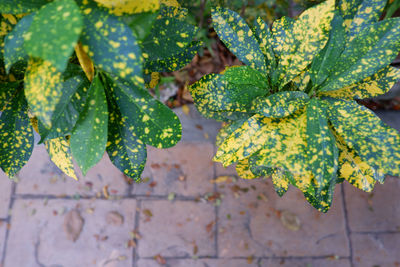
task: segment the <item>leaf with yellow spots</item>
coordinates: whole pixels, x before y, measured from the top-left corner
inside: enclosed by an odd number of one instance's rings
[[[136,181],[140,181],[140,176],[145,166],[147,154],[146,145],[136,136],[135,129],[128,126],[125,122],[111,93],[111,88],[106,88],[109,114],[108,127],[108,140],[106,150],[113,164],[126,175]]]
[[[338,149],[336,145],[335,138],[329,127],[328,118],[326,107],[318,99],[313,98],[307,106],[306,112],[307,116],[307,128],[306,132],[307,152],[306,150],[308,164],[315,180],[315,189],[316,193],[326,194],[323,191],[324,188],[331,188],[328,185],[336,180],[338,165]]]
[[[378,72],[369,77],[365,78],[361,82],[353,84],[335,91],[320,92],[320,96],[328,96],[336,98],[347,99],[359,99],[372,98],[377,96],[382,95],[388,92],[400,78],[400,70],[391,66],[387,66]]]
[[[263,21],[260,17],[258,17],[255,22],[253,29],[256,38],[259,44],[260,48],[263,53],[265,57],[267,70],[269,71],[276,68],[276,59],[271,42],[272,41],[272,37],[271,32],[267,23]]]
[[[51,119],[52,126],[49,130],[43,126],[39,121],[39,125],[41,137],[41,142],[48,139],[52,139],[60,137],[64,137],[71,134],[80,114],[84,109],[90,85],[90,83],[81,70],[75,70],[79,66],[70,65],[64,75],[64,82],[62,82],[62,95],[57,104]]]
[[[250,109],[253,99],[259,96],[267,95],[268,91],[263,88],[248,84],[239,84],[229,83],[224,75],[216,74],[208,74],[189,88],[195,100],[195,104],[200,113],[207,117],[225,121],[228,120],[234,120],[245,117],[249,118]]]
[[[8,14],[16,14],[27,13],[32,12],[37,10],[50,1],[48,0],[2,0],[0,3],[0,7],[1,13]]]
[[[96,4],[90,3],[80,6],[83,14],[85,27],[82,33],[81,40],[84,50],[94,62],[95,67],[129,80],[140,86],[144,84],[142,76],[142,64],[141,51],[136,39],[131,29],[117,17],[108,13],[107,11],[96,7]]]
[[[120,16],[124,15],[131,14],[146,12],[150,12],[158,10],[160,6],[160,0],[94,0],[99,4],[109,9],[109,12],[115,15]]]
[[[0,85],[0,111],[4,111],[11,102],[15,96],[17,92],[17,91],[21,86],[21,82],[1,82]]]
[[[98,75],[96,75],[89,89],[88,96],[83,112],[79,116],[79,118],[72,133],[70,141],[70,145],[73,156],[81,169],[83,174],[86,175],[87,171],[97,163],[100,161],[105,151],[107,140],[107,135],[108,115],[106,95],[101,81]]]
[[[82,31],[83,24],[80,10],[74,0],[56,0],[44,6],[34,14],[32,23],[28,30],[24,35],[24,46],[27,53],[33,57],[37,57],[49,62],[60,71],[63,72],[68,64],[68,60],[72,53]]]
[[[247,121],[247,118],[243,118],[243,119],[236,120],[229,123],[223,123],[223,125],[221,129],[219,131],[216,137],[216,146],[220,146],[226,138],[230,135],[240,127]]]
[[[266,117],[276,118],[280,118],[288,116],[299,110],[303,109],[309,100],[309,96],[303,92],[299,91],[283,91],[264,97],[258,97],[253,101],[252,105],[251,110]]]
[[[39,118],[39,119],[47,128],[51,128],[51,118],[58,102],[62,95],[62,75],[50,62],[32,58],[28,61],[28,67],[24,79],[25,91],[25,95],[32,113]]]
[[[6,70],[8,73],[12,66],[19,61],[28,61],[28,56],[24,48],[24,34],[26,34],[33,20],[35,13],[32,13],[22,18],[9,34],[6,37],[4,41],[5,44],[4,49],[4,59]]]
[[[78,43],[75,48],[75,52],[80,64],[81,65],[84,72],[89,81],[92,81],[94,77],[95,73],[93,62],[84,50],[81,43]]]
[[[374,23],[378,22],[378,21],[387,2],[387,0],[364,0],[358,7],[357,11],[352,19],[352,22],[347,29],[348,33],[349,41],[350,41],[365,28]]]
[[[0,14],[0,59],[3,59],[4,49],[4,44],[5,46],[4,40],[8,33],[12,31],[15,26],[14,24],[10,22],[10,20],[6,18],[4,14]],[[12,16],[11,14],[10,16]]]
[[[74,168],[72,157],[69,144],[67,140],[63,136],[58,138],[45,141],[45,146],[50,158],[53,162],[62,172],[76,180],[78,179],[75,173]]]
[[[398,131],[387,126],[371,111],[353,101],[349,101],[327,98],[326,105],[328,107],[329,119],[338,135],[342,137],[348,147],[354,150],[363,161],[380,172],[395,176],[400,176],[400,135]]]
[[[332,69],[333,71],[320,89],[322,91],[334,91],[361,81],[366,78],[374,74],[383,68],[389,65],[392,60],[396,57],[400,48],[400,18],[393,18],[381,21],[367,27],[352,40],[337,60],[335,65]]]
[[[107,87],[112,90],[117,104],[121,113],[122,119],[128,128],[137,135],[136,136],[146,144],[161,148],[167,148],[175,145],[181,138],[181,133],[182,127],[178,117],[166,106],[159,101],[153,98],[145,89],[138,87],[126,80],[108,74],[106,79]]]
[[[344,140],[340,136],[336,134],[336,139],[337,145],[339,149],[339,157],[340,167],[338,173],[339,178],[343,178],[356,187],[367,192],[371,192],[377,180],[382,181],[383,183],[382,175],[380,174],[366,162],[361,159],[356,153],[345,144]]]
[[[241,178],[246,179],[253,179],[261,177],[257,175],[256,175],[251,171],[248,158],[242,160],[237,163],[236,168],[237,173]]]
[[[246,85],[255,86],[266,91],[264,92],[266,93],[270,92],[268,90],[269,87],[267,77],[262,73],[248,66],[237,66],[235,67],[227,68],[224,73],[225,78],[229,84],[230,83],[231,83],[239,85]]]
[[[253,32],[242,18],[236,12],[218,7],[212,11],[213,25],[219,37],[233,54],[237,56],[239,60],[240,60],[247,65],[262,72],[266,72],[266,66],[265,59],[257,40],[254,36]]]
[[[198,29],[192,25],[179,18],[164,16],[158,16],[153,24],[150,32],[144,40],[140,44],[145,62],[145,69],[149,71],[156,71],[160,72],[165,71],[174,71],[179,69],[188,64],[201,46],[201,42],[193,42],[193,38],[197,35]]]
[[[275,190],[277,194],[281,197],[286,193],[289,187],[290,181],[288,177],[292,175],[288,172],[280,168],[276,168],[273,172],[271,176],[271,179]]]
[[[0,168],[10,177],[15,176],[18,171],[26,164],[30,157],[33,149],[34,141],[33,132],[28,115],[28,107],[23,92],[22,86],[20,86],[14,95],[15,97],[7,104],[0,117]]]
[[[283,47],[284,52],[281,55],[278,68],[279,80],[282,80],[280,87],[284,86],[299,74],[312,62],[314,58],[324,47],[328,39],[331,22],[334,15],[335,0],[327,0],[327,1],[308,9],[300,15],[298,19],[293,23],[292,30],[292,36],[297,44],[290,47]]]

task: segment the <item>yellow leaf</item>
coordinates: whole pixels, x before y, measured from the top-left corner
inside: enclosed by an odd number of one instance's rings
[[[68,141],[63,137],[58,138],[45,141],[45,146],[51,159],[57,167],[67,175],[71,177],[76,180],[78,179],[75,173],[73,164],[72,157]]]
[[[168,6],[179,8],[180,6],[180,4],[175,0],[160,0],[161,4]]]
[[[99,3],[103,6],[110,9],[110,12],[115,15],[120,16],[124,14],[132,14],[146,12],[155,11],[159,9],[160,5],[160,4],[159,0],[94,0]]]
[[[241,178],[246,179],[254,179],[259,177],[255,175],[251,172],[248,160],[248,158],[245,159],[240,161],[239,161],[237,165],[236,164],[236,169],[237,173]]]
[[[84,50],[82,45],[80,42],[76,45],[75,50],[76,54],[80,64],[87,77],[90,80],[88,81],[92,81],[94,77],[94,66],[92,61],[88,55]]]

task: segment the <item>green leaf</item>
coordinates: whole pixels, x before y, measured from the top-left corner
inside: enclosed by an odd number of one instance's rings
[[[105,10],[99,8],[94,4],[89,4],[81,6],[85,27],[82,34],[81,40],[84,49],[94,62],[95,66],[105,71],[119,76],[125,79],[129,79],[137,85],[141,86],[145,83],[142,77],[142,66],[141,51],[136,39],[132,32],[132,30],[117,17],[111,15]]]
[[[389,65],[393,59],[397,56],[397,53],[400,49],[400,18],[394,18],[381,21],[366,28],[351,41],[343,52],[333,68],[333,72],[320,89],[322,91],[330,91],[337,90],[360,81],[376,73],[376,72]]]
[[[326,107],[320,103],[320,101],[313,97],[308,105],[306,110],[307,116],[307,128],[306,132],[307,140],[307,150],[308,164],[316,182],[316,192],[322,195],[329,192],[323,193],[323,189],[332,182],[336,180],[336,175],[338,167],[338,148],[336,147],[335,138],[329,128]]]
[[[41,7],[49,2],[48,0],[2,0],[0,3],[0,7],[1,13],[8,14],[16,14],[27,13],[35,11]]]
[[[271,176],[271,179],[273,183],[274,188],[277,194],[281,197],[286,193],[289,187],[290,181],[288,177],[292,175],[288,172],[280,168],[275,168]]]
[[[149,35],[153,26],[154,21],[155,23],[156,17],[160,14],[156,13],[147,12],[145,13],[140,13],[134,14],[129,17],[129,21],[128,24],[129,26],[132,30],[137,39],[137,40],[142,41]]]
[[[310,186],[308,190],[304,190],[303,193],[308,202],[315,208],[320,211],[324,213],[328,212],[331,206],[333,198],[334,191],[336,183],[336,182],[337,181],[333,180],[325,186],[322,190],[321,193],[315,192],[313,190]]]
[[[267,70],[270,71],[271,69],[275,69],[276,65],[276,60],[274,52],[272,46],[271,42],[272,38],[272,35],[269,29],[269,26],[259,17],[258,17],[255,22],[253,29],[256,38],[259,44],[261,50],[265,57]]]
[[[338,0],[336,4],[337,5],[337,9],[340,13],[344,20],[347,28],[351,25],[352,20],[357,12],[360,5],[364,0]]]
[[[305,93],[300,91],[283,91],[271,95],[267,97],[259,97],[254,99],[251,110],[267,117],[276,118],[280,118],[288,116],[301,109],[307,104],[309,100],[309,96]]]
[[[43,127],[39,124],[41,139],[40,143],[46,140],[65,136],[72,133],[72,131],[78,119],[80,113],[84,110],[86,101],[88,96],[88,90],[90,86],[90,83],[82,72],[81,72],[74,76],[68,77],[62,84],[62,94],[57,104],[51,119],[52,125],[50,129]]]
[[[262,96],[268,93],[268,90],[251,85],[229,83],[224,75],[216,74],[208,74],[189,88],[195,100],[196,107],[204,116],[221,120],[232,120],[240,118],[236,113],[249,113],[252,101],[255,97]]]
[[[400,78],[400,70],[391,66],[387,66],[381,70],[371,76],[364,79],[360,82],[345,87],[334,91],[320,92],[320,95],[324,96],[328,96],[336,98],[347,99],[351,100],[354,99],[359,99],[372,98],[377,96],[382,95],[388,92]]]
[[[52,139],[45,142],[45,146],[50,158],[53,162],[62,172],[76,180],[78,180],[74,170],[74,166],[71,152],[70,148],[69,143],[64,137],[57,137],[59,138]]]
[[[34,141],[33,132],[28,115],[28,107],[21,87],[15,92],[14,97],[10,103],[6,106],[0,117],[0,142],[1,146],[0,151],[0,168],[10,177],[15,176],[18,171],[26,164],[30,157],[33,149]]]
[[[225,70],[224,75],[228,83],[231,83],[239,85],[250,85],[255,86],[268,92],[268,85],[267,76],[266,76],[262,73],[248,66],[233,66],[235,67],[230,67]]]
[[[283,54],[289,51],[285,51],[286,48],[290,50],[295,48],[289,46],[293,45],[293,47],[296,40],[293,37],[292,29],[295,21],[292,18],[283,16],[283,17],[275,21],[272,25],[271,31],[272,35],[271,44],[275,55],[279,61]]]
[[[88,170],[101,160],[106,148],[107,138],[107,128],[108,120],[107,101],[103,86],[98,75],[96,75],[89,89],[88,96],[83,112],[81,113],[71,136],[70,143],[72,153],[82,171],[85,176]]]
[[[345,47],[345,38],[342,37],[345,35],[345,30],[343,20],[339,15],[335,15],[331,23],[331,29],[328,42],[324,48],[315,57],[312,63],[309,71],[312,82],[314,86],[322,84],[333,70],[333,67],[340,55],[343,51]]]
[[[24,36],[24,44],[26,52],[31,56],[40,58],[49,62],[60,71],[64,71],[68,63],[68,60],[72,53],[80,35],[81,34],[83,25],[82,18],[79,8],[74,0],[56,0],[44,6],[35,13],[31,26]]]
[[[9,72],[12,66],[19,61],[26,61],[28,58],[27,54],[24,48],[24,34],[26,34],[33,20],[35,13],[23,17],[13,29],[6,37],[4,41],[5,42],[4,53],[4,61],[7,73]]]
[[[113,164],[126,175],[132,178],[136,181],[140,181],[140,176],[145,166],[147,154],[146,146],[140,139],[136,137],[135,129],[130,127],[125,123],[116,103],[111,94],[107,94],[109,115],[108,126],[108,140],[106,150]],[[112,90],[106,90],[108,93]]]
[[[372,24],[376,23],[379,19],[384,8],[388,0],[364,0],[358,7],[358,9],[353,18],[352,22],[348,28],[348,33],[349,41],[355,38],[357,34],[358,34],[365,28]]]
[[[32,58],[28,61],[28,67],[24,78],[25,90],[25,95],[32,113],[39,118],[40,121],[48,128],[52,127],[51,118],[58,102],[62,95],[62,75],[50,62]]]
[[[220,38],[231,52],[238,57],[238,59],[247,65],[262,72],[266,71],[265,59],[256,38],[254,37],[253,32],[242,18],[236,13],[230,10],[218,7],[212,11],[213,25],[215,30]]]
[[[325,100],[329,113],[329,119],[338,135],[342,137],[348,147],[355,150],[355,151],[363,161],[380,172],[395,176],[400,176],[400,136],[397,130],[391,128],[386,125],[371,111],[353,101],[348,101],[328,98]]]
[[[127,81],[112,75],[108,75],[107,82],[109,88],[112,88],[115,99],[118,105],[123,119],[128,127],[132,128],[138,138],[147,144],[160,148],[165,148],[174,146],[181,138],[181,133],[182,127],[178,117],[166,106],[159,101],[155,99],[145,90],[140,87],[138,87]]]
[[[239,176],[244,179],[253,179],[261,177],[259,175],[255,175],[251,170],[248,158],[247,158],[238,162],[236,166],[236,171]]]

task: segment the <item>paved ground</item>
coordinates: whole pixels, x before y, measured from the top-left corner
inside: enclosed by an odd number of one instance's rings
[[[163,265],[172,267],[205,266],[241,267],[246,266],[400,266],[400,180],[390,177],[384,185],[377,185],[373,194],[364,193],[346,184],[337,187],[333,206],[328,214],[321,214],[308,205],[299,191],[293,189],[281,198],[276,195],[269,180],[244,181],[236,179],[234,169],[225,169],[211,161],[215,149],[213,142],[219,124],[199,118],[193,108],[187,116],[178,110],[184,126],[184,140],[176,147],[166,150],[150,149],[148,163],[143,176],[147,182],[140,184],[128,184],[123,176],[106,158],[83,179],[78,182],[63,176],[48,159],[43,147],[37,146],[27,166],[19,173],[19,183],[12,183],[5,177],[0,177],[0,265],[4,267],[46,266],[51,267],[99,266],[106,267],[128,266],[147,267]],[[391,124],[400,125],[400,113],[386,113],[382,115]]]

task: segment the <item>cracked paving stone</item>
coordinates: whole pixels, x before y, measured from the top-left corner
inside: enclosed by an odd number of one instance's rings
[[[4,219],[7,218],[8,214],[9,204],[11,196],[12,184],[13,182],[5,175],[3,171],[0,170],[0,204],[1,202],[0,209],[0,219]]]
[[[142,237],[139,242],[138,249],[139,258],[152,257],[159,254],[163,257],[182,257],[203,256],[215,256],[214,228],[211,223],[215,221],[214,207],[207,203],[187,201],[149,200],[142,202],[139,230]]]
[[[310,256],[333,255],[345,257],[349,256],[348,240],[346,236],[344,216],[343,212],[340,187],[336,187],[333,205],[327,214],[320,213],[307,203],[300,191],[292,188],[281,198],[275,193],[271,181],[267,179],[245,180],[241,179],[236,182],[227,182],[218,184],[218,190],[224,195],[219,210],[219,236],[218,241],[219,255],[226,258],[233,257],[247,257],[251,255],[258,257],[267,257],[274,256],[278,257],[293,256],[305,257]],[[283,212],[289,212],[295,215],[300,221],[300,228],[296,231],[291,230],[283,225],[281,218]]]
[[[382,234],[351,234],[353,250],[353,260],[355,267],[374,266],[387,267],[391,266],[396,267],[400,266],[400,256],[399,252],[400,244],[400,233],[386,233]]]
[[[14,204],[11,227],[7,245],[7,253],[4,267],[25,266],[35,267],[40,266],[112,266],[119,267],[132,266],[132,250],[126,246],[130,238],[130,234],[134,227],[136,207],[136,201],[128,199],[122,200],[79,200],[28,200],[18,199]],[[73,209],[79,210],[84,222],[82,231],[78,239],[74,242],[68,240],[63,229],[63,224],[66,213]],[[109,225],[106,221],[106,214],[111,211],[117,211],[124,216],[125,220],[121,226]]]
[[[51,161],[43,145],[39,145],[34,148],[32,156],[26,166],[22,168],[19,174],[20,181],[18,184],[16,194],[43,195],[51,195],[60,196],[67,195],[71,196],[75,195],[84,196],[95,196],[98,192],[102,192],[103,187],[108,185],[108,191],[110,195],[125,195],[128,191],[129,186],[125,181],[124,176],[111,162],[106,154],[103,156],[102,160],[89,171],[86,176],[82,178],[82,174],[77,172],[79,178],[78,182],[71,178],[64,175]]]
[[[197,197],[213,190],[213,186],[209,181],[213,178],[214,172],[212,159],[213,155],[213,145],[210,143],[199,143],[182,141],[174,147],[167,149],[156,149],[148,146],[148,157],[146,166],[142,175],[143,183],[133,185],[133,189],[132,193],[136,195],[161,195],[165,196],[171,193],[175,193],[176,195]]]
[[[377,183],[372,193],[366,193],[353,187],[346,183],[344,188],[348,212],[349,224],[351,231],[358,232],[396,231],[400,231],[400,181],[398,178],[388,177],[383,185]]]

